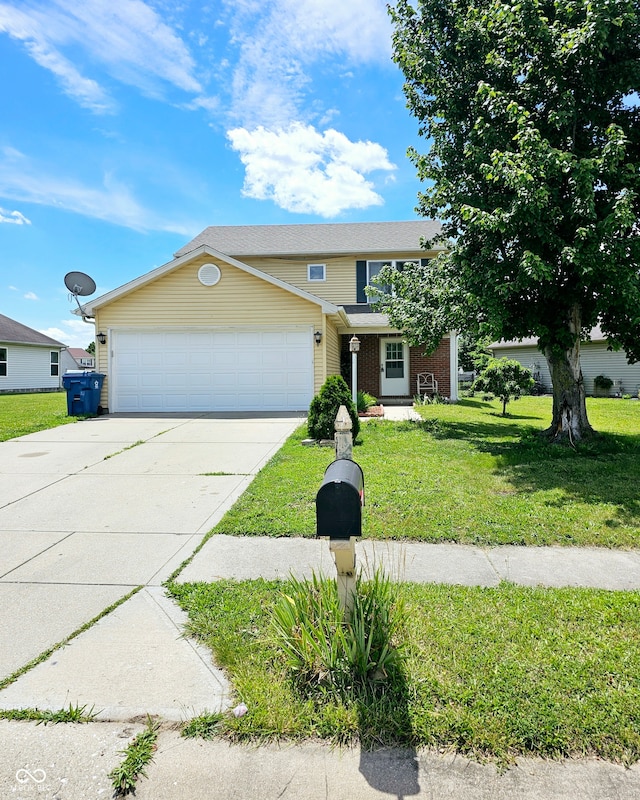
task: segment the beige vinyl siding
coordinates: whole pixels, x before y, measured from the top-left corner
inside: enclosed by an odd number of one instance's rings
[[[410,253],[392,253],[382,256],[378,253],[359,256],[329,256],[317,255],[306,257],[276,258],[246,258],[241,260],[253,267],[336,305],[353,304],[357,303],[356,288],[356,260],[414,260],[434,255],[433,253],[419,252]],[[326,281],[308,281],[307,266],[311,264],[326,264]]]
[[[316,256],[302,259],[246,259],[245,263],[259,270],[310,293],[322,299],[339,305],[345,303],[355,302],[356,286],[356,272],[355,259],[344,257],[339,258],[333,257]],[[326,281],[307,281],[307,268],[310,263],[316,264],[320,263],[325,264]]]
[[[338,375],[341,373],[340,362],[341,338],[335,326],[329,323],[327,326],[326,339],[326,376],[333,375]]]
[[[96,312],[96,331],[108,332],[113,328],[214,326],[218,327],[263,326],[309,325],[314,330],[323,328],[323,313],[319,306],[233,266],[204,256],[124,296]],[[217,263],[221,273],[220,282],[213,286],[203,286],[198,279],[198,268],[205,263]],[[109,342],[103,346],[97,344],[97,370],[108,375]],[[315,358],[314,383],[320,386],[324,380],[324,363],[322,357]],[[104,382],[101,400],[103,406],[107,407],[108,389],[108,377]]]
[[[321,325],[322,312],[319,307],[308,301],[228,264],[218,263],[221,273],[220,282],[213,286],[203,286],[198,279],[198,269],[204,263],[216,263],[205,257],[188,264],[98,310],[100,328],[119,326],[161,325],[162,327],[174,325],[192,325],[275,324],[279,323]]]

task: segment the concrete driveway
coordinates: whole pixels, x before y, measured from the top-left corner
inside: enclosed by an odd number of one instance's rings
[[[127,719],[138,710],[169,712],[169,718],[190,716],[203,694],[211,700],[213,691],[221,698],[225,690],[209,656],[181,637],[182,613],[165,598],[161,584],[192,552],[304,417],[296,414],[213,414],[196,416],[170,415],[109,415],[36,433],[0,444],[0,675],[5,678],[81,627],[142,584],[143,590],[55,655],[0,692],[0,708],[59,708],[86,702],[102,710],[103,718]],[[158,687],[157,698],[140,696],[150,692],[150,679],[175,683],[167,695]],[[188,681],[188,664],[195,667],[192,692],[175,695]],[[164,676],[157,675],[172,660],[171,670]],[[113,686],[114,697],[101,687]]]

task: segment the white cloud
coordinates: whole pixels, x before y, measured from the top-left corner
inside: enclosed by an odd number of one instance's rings
[[[93,323],[88,324],[79,319],[60,320],[61,327],[53,326],[46,329],[37,329],[41,333],[67,345],[69,347],[80,347],[85,348],[95,337],[95,328]]]
[[[13,211],[9,211],[1,207],[0,208],[0,224],[7,223],[7,224],[26,225],[31,225],[31,221],[20,212],[15,210]]]
[[[380,205],[383,201],[371,182],[364,177],[367,173],[378,170],[391,171],[395,169],[383,147],[373,142],[352,142],[344,135],[332,129],[321,133],[311,126],[295,123],[286,129],[274,130],[259,127],[251,131],[244,128],[236,128],[227,134],[233,148],[239,153],[246,170],[243,194],[254,199],[270,199],[283,209],[293,212],[315,214],[328,218],[337,216],[345,210]]]
[[[183,235],[190,235],[194,232],[172,219],[164,219],[141,206],[134,196],[129,187],[108,173],[104,175],[102,186],[97,188],[86,185],[69,177],[50,174],[42,167],[14,149],[5,148],[0,155],[0,195],[14,200],[48,206],[102,220],[136,230],[160,230],[179,233]]]
[[[33,292],[28,292],[23,295],[24,299],[34,301],[38,301],[39,299],[37,295]]]
[[[165,85],[170,85],[188,93],[200,94],[203,88],[196,76],[196,65],[185,43],[160,17],[151,7],[141,0],[54,0],[54,2],[31,2],[25,10],[25,4],[0,3],[0,30],[23,42],[30,56],[41,66],[51,71],[58,79],[64,91],[81,105],[99,113],[114,111],[114,101],[96,81],[83,75],[64,53],[65,49],[81,49],[119,81],[132,85],[153,96],[160,96]]]
[[[232,114],[243,126],[251,128],[261,124],[272,127],[283,127],[293,119],[300,119],[302,103],[310,82],[310,68],[317,64],[327,67],[331,56],[339,59],[340,70],[346,65],[374,62],[389,63],[391,50],[391,25],[384,0],[278,0],[262,3],[225,0],[232,16],[230,24],[233,41],[239,45],[240,51],[232,82]]]

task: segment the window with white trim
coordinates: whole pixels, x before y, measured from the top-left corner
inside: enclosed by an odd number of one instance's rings
[[[371,285],[372,280],[379,274],[383,267],[389,266],[395,269],[399,269],[407,263],[418,265],[419,261],[415,260],[393,259],[382,261],[367,261],[367,286]],[[389,294],[391,290],[387,285],[375,288],[377,293]],[[369,302],[375,300],[375,294],[369,294]]]
[[[59,363],[60,353],[57,351],[50,351],[50,373],[52,377],[59,375]]]
[[[318,264],[308,264],[307,267],[308,272],[308,276],[307,280],[310,282],[320,282],[326,280],[326,264],[316,263]]]
[[[6,377],[7,375],[8,357],[8,353],[7,348],[0,347],[0,377]]]

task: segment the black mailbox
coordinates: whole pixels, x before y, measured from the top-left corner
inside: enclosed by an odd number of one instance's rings
[[[344,540],[361,536],[361,509],[364,502],[364,476],[361,468],[356,462],[346,459],[338,459],[331,463],[326,469],[322,483],[316,495],[316,536]]]

